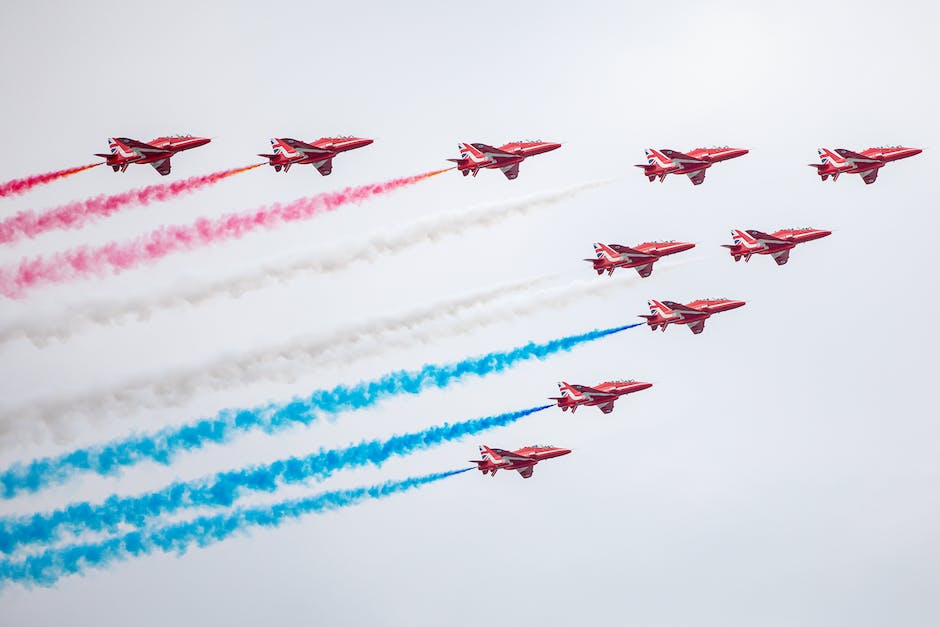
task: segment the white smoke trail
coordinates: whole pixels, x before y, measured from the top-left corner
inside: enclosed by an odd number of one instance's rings
[[[394,254],[427,241],[458,235],[470,229],[487,227],[504,220],[553,205],[610,182],[605,180],[585,183],[559,190],[527,196],[516,200],[462,210],[444,212],[421,219],[394,233],[377,233],[356,245],[347,244],[328,253],[310,255],[277,265],[268,265],[212,283],[117,303],[100,303],[70,308],[66,316],[56,321],[24,321],[0,330],[0,344],[23,336],[41,348],[53,340],[64,341],[77,332],[95,326],[108,326],[134,320],[147,320],[157,312],[183,307],[194,307],[222,297],[238,298],[248,292],[264,289],[309,274],[323,274],[341,271],[357,262],[371,263],[387,255]]]
[[[85,395],[46,401],[0,413],[0,436],[5,438],[30,427],[38,440],[51,435],[62,443],[72,438],[76,419],[103,419],[109,416],[132,413],[143,408],[161,408],[178,406],[201,392],[226,390],[265,381],[290,382],[313,369],[347,364],[384,353],[391,349],[429,343],[444,337],[462,335],[484,327],[541,311],[549,307],[617,290],[640,279],[624,272],[620,277],[579,280],[551,288],[539,289],[556,277],[542,277],[510,284],[417,309],[403,314],[387,316],[343,329],[324,337],[294,340],[189,370],[170,373],[156,380],[134,381],[106,390],[98,390]],[[480,309],[503,298],[522,296],[502,307]],[[427,326],[445,320],[448,324],[431,329]]]
[[[261,381],[292,382],[299,375],[314,367],[335,364],[337,360],[320,363],[319,357],[327,353],[340,355],[338,361],[348,363],[352,359],[342,356],[344,349],[372,338],[409,330],[422,325],[438,322],[513,295],[525,294],[556,280],[558,276],[543,276],[507,284],[442,301],[407,312],[384,316],[353,325],[321,337],[293,339],[285,343],[245,353],[234,358],[227,358],[195,368],[168,374],[157,380],[130,381],[108,390],[99,390],[85,395],[49,401],[0,413],[0,437],[5,436],[18,425],[41,423],[57,438],[72,428],[60,429],[78,417],[90,418],[131,412],[137,409],[180,405],[200,391],[228,389],[235,385]]]

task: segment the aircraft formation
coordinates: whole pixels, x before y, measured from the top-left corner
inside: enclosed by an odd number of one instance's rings
[[[342,153],[369,146],[374,139],[347,135],[304,141],[287,137],[271,138],[271,153],[259,153],[276,172],[288,172],[294,165],[311,165],[324,177],[332,173],[334,159]],[[477,176],[481,170],[500,170],[508,180],[516,180],[523,160],[559,149],[561,143],[536,140],[508,142],[497,147],[481,142],[462,142],[458,145],[459,157],[447,159],[464,176]],[[669,148],[645,148],[646,163],[637,165],[650,182],[664,182],[668,175],[685,175],[695,187],[704,183],[707,170],[716,164],[748,155],[748,149],[722,146],[681,151]],[[96,153],[116,172],[124,172],[130,164],[149,164],[162,176],[171,172],[170,158],[178,153],[209,144],[210,138],[187,135],[170,135],[146,142],[124,137],[109,138],[109,153]],[[631,246],[615,243],[594,242],[594,257],[588,259],[597,275],[611,276],[616,269],[634,269],[641,278],[651,277],[655,263],[664,257],[684,252],[695,247],[694,243],[667,240],[641,243]],[[874,183],[880,169],[890,162],[918,155],[921,149],[895,146],[869,148],[857,153],[844,148],[818,148],[820,163],[812,164],[822,181],[835,180],[842,174],[859,174],[866,184]],[[791,249],[800,244],[829,236],[831,231],[813,228],[789,228],[767,233],[754,229],[734,229],[731,233],[733,244],[723,244],[735,261],[749,261],[752,255],[769,255],[779,265],[787,264]],[[725,298],[703,298],[685,304],[668,300],[648,300],[649,313],[640,316],[652,331],[665,331],[669,325],[685,325],[696,335],[704,331],[706,321],[714,315],[744,306],[744,301]],[[563,411],[575,412],[579,406],[598,407],[604,415],[613,412],[615,401],[622,396],[652,387],[651,383],[628,380],[602,382],[593,386],[563,382],[558,384],[560,396],[549,398]],[[512,451],[480,446],[481,460],[473,460],[483,474],[495,475],[498,469],[517,470],[525,479],[532,476],[534,467],[539,461],[568,454],[571,450],[545,446],[530,446]]]
[[[561,143],[534,140],[509,142],[496,147],[481,142],[460,143],[449,168],[299,199],[286,205],[279,205],[172,229],[173,241],[160,240],[167,228],[129,242],[110,243],[101,249],[84,248],[55,255],[47,266],[42,258],[29,260],[21,277],[0,267],[0,295],[14,298],[37,281],[56,283],[87,274],[102,274],[104,269],[125,270],[135,264],[152,261],[177,250],[178,242],[214,242],[239,237],[250,229],[304,219],[346,203],[355,202],[452,170],[475,177],[483,170],[498,170],[509,180],[515,180],[525,159],[560,149]],[[270,152],[257,153],[265,162],[198,176],[170,184],[69,203],[43,214],[20,213],[0,220],[0,245],[57,228],[76,228],[92,218],[106,217],[125,204],[149,202],[204,187],[244,171],[265,166],[287,173],[293,166],[311,165],[322,177],[332,174],[333,162],[340,154],[369,146],[375,140],[356,136],[330,136],[308,141],[284,137],[270,139]],[[448,365],[414,372],[396,371],[376,380],[311,395],[329,404],[315,408],[316,400],[290,401],[313,406],[308,412],[244,411],[236,424],[210,419],[181,427],[187,437],[145,436],[123,444],[136,452],[115,463],[131,465],[150,456],[165,462],[173,452],[159,449],[166,445],[189,451],[211,442],[254,427],[272,431],[298,420],[304,424],[318,414],[369,407],[384,395],[419,393],[421,376],[440,389],[444,375],[464,371]],[[383,443],[365,442],[341,451],[320,451],[317,461],[288,467],[308,469],[310,476],[366,462],[380,463],[370,455],[402,455],[433,442],[449,441],[511,422],[532,413],[554,407],[574,415],[580,407],[595,407],[603,415],[612,414],[620,398],[654,387],[650,382],[627,379],[585,383],[558,382],[558,395],[549,397],[551,404],[448,426],[443,432],[438,426]],[[634,327],[664,332],[671,325],[685,325],[693,335],[702,334],[710,317],[747,305],[743,300],[720,297],[681,301],[648,299],[648,313],[639,315],[641,322],[520,347],[479,357],[468,370],[480,376],[505,369],[507,360],[537,358]],[[0,196],[22,193],[30,188],[101,164],[123,173],[131,164],[150,165],[162,176],[169,176],[174,155],[209,144],[211,138],[171,134],[146,142],[124,137],[110,137],[108,153],[95,153],[105,161],[0,184]],[[582,260],[591,263],[592,282],[606,281],[618,270],[634,270],[641,279],[649,280],[658,261],[696,248],[693,242],[665,240],[636,243],[593,242],[594,256]],[[702,184],[711,166],[747,155],[748,149],[717,146],[681,152],[670,148],[645,149],[646,163],[637,165],[648,180],[664,182],[669,174],[685,175],[695,187]],[[805,227],[764,231],[752,228],[732,229],[730,243],[722,244],[735,263],[759,255],[771,257],[777,266],[787,265],[793,248],[832,235],[830,230]],[[819,148],[820,164],[812,164],[822,181],[835,180],[842,174],[859,174],[865,184],[872,184],[887,163],[917,155],[920,149],[897,146],[854,150]],[[569,455],[572,449],[541,444],[512,449],[481,445],[471,468],[434,475],[428,481],[475,469],[492,477],[500,470],[518,472],[523,479],[531,478],[538,463]],[[68,453],[61,460],[41,459],[37,465],[0,469],[6,496],[37,491],[90,469],[73,467],[74,459],[109,460],[108,455]],[[268,283],[266,277],[234,278],[240,291]],[[247,485],[259,484],[257,468],[245,473]],[[41,581],[28,567],[18,581]],[[0,520],[0,547],[13,536],[2,534],[6,521]],[[137,516],[141,506],[129,501],[128,511]],[[276,463],[265,472],[275,473],[287,465]],[[112,314],[95,311],[93,319],[106,319]],[[157,508],[164,500],[140,498]],[[217,290],[226,294],[233,291],[227,282]],[[279,282],[294,270],[273,274]],[[28,542],[31,536],[25,532],[15,541]],[[103,475],[114,470],[105,464],[98,472]],[[225,481],[234,481],[238,473],[227,473]],[[116,309],[114,318],[124,317],[123,309]],[[356,397],[359,386],[369,393]],[[403,481],[401,491],[415,484]],[[22,478],[19,468],[31,469]],[[255,378],[257,370],[245,367]]]
[[[559,149],[562,144],[538,140],[520,140],[495,147],[479,142],[458,144],[459,158],[448,159],[462,175],[476,177],[481,169],[499,169],[510,181],[518,177],[520,164],[527,158]],[[645,148],[646,164],[636,164],[651,183],[657,179],[662,182],[670,175],[686,175],[694,186],[704,183],[706,170],[717,163],[749,154],[748,149],[723,146],[688,150],[684,153],[670,148]],[[211,138],[188,135],[171,135],[157,138],[148,142],[119,137],[109,139],[109,153],[94,153],[106,159],[105,164],[117,172],[125,172],[129,164],[150,164],[163,176],[170,174],[170,158],[180,152],[208,144]],[[274,138],[270,140],[273,153],[260,153],[276,171],[288,171],[294,164],[312,164],[324,177],[332,173],[332,161],[338,154],[370,145],[375,140],[353,136],[334,136],[307,142],[290,138]],[[881,168],[888,163],[920,154],[921,149],[898,146],[869,148],[857,153],[845,148],[818,148],[819,164],[808,164],[815,169],[823,182],[831,178],[834,183],[844,173],[859,174],[866,184],[874,183]]]

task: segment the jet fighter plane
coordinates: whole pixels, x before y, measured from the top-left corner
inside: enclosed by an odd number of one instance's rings
[[[597,406],[603,414],[608,414],[613,411],[615,401],[621,396],[650,388],[653,384],[632,380],[608,381],[592,387],[564,382],[557,383],[562,396],[558,397],[551,397],[564,412],[570,408],[573,414],[579,406]]]
[[[189,135],[178,135],[157,138],[148,143],[126,138],[109,138],[110,153],[96,153],[95,155],[106,159],[105,164],[114,170],[124,172],[130,163],[150,164],[162,175],[168,175],[171,170],[170,158],[178,152],[201,146],[210,142],[210,138],[196,137]]]
[[[272,146],[273,154],[259,154],[259,156],[267,158],[276,171],[282,170],[286,173],[293,164],[312,164],[324,177],[332,172],[332,159],[340,153],[366,146],[374,142],[370,139],[347,136],[339,137],[324,137],[310,143],[306,143],[292,138],[274,138],[270,140]]]
[[[584,259],[593,264],[593,268],[599,276],[606,271],[609,277],[616,268],[635,268],[639,275],[644,278],[650,276],[653,269],[653,263],[662,257],[694,248],[695,244],[675,241],[665,241],[663,242],[645,242],[632,248],[618,244],[612,244],[594,243],[595,259]]]
[[[734,243],[730,245],[726,244],[721,246],[728,248],[736,263],[743,257],[746,263],[753,254],[771,255],[778,265],[783,265],[787,263],[791,249],[798,244],[829,236],[831,231],[808,228],[799,229],[784,229],[768,234],[753,229],[745,230],[733,230],[732,235]]]
[[[660,301],[652,300],[648,301],[651,315],[641,315],[654,332],[659,326],[664,332],[669,324],[687,324],[693,334],[699,334],[703,331],[706,320],[713,314],[740,307],[747,304],[743,301],[726,299],[702,299],[693,301],[685,305],[670,301]]]
[[[569,454],[572,450],[543,445],[530,445],[514,451],[509,451],[497,448],[490,448],[486,446],[478,446],[482,460],[469,460],[475,463],[484,476],[488,473],[493,477],[499,469],[518,471],[521,476],[526,479],[532,476],[535,465],[540,461]]]
[[[475,178],[480,169],[500,169],[509,180],[515,179],[518,175],[520,163],[528,157],[558,149],[562,144],[539,141],[519,141],[506,144],[497,148],[481,143],[459,143],[460,159],[447,159],[457,164],[457,169],[465,176],[472,173]]]
[[[651,182],[658,177],[662,183],[667,174],[686,174],[694,185],[699,185],[704,181],[706,169],[718,162],[742,156],[748,153],[747,149],[724,147],[698,148],[685,153],[669,149],[658,149],[649,148],[645,150],[647,164],[639,164],[635,167],[643,168],[644,174]]]
[[[821,164],[808,164],[815,169],[823,182],[831,176],[834,183],[842,173],[860,174],[863,181],[867,184],[873,184],[877,179],[879,170],[889,162],[913,156],[922,153],[921,149],[898,146],[892,147],[875,147],[867,149],[859,153],[843,148],[838,148],[833,151],[826,148],[818,148]]]

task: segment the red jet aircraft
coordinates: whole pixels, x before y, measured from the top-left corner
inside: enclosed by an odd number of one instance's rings
[[[196,137],[189,135],[178,135],[157,138],[148,143],[126,138],[109,138],[110,153],[96,153],[95,156],[106,158],[106,165],[111,166],[114,172],[120,171],[124,172],[131,163],[144,164],[150,164],[162,175],[167,175],[171,172],[170,158],[178,152],[201,146],[210,142],[210,138]]]
[[[647,164],[639,164],[635,166],[643,169],[650,182],[657,178],[663,182],[667,174],[686,174],[694,185],[699,185],[704,181],[706,169],[718,162],[742,156],[748,153],[748,149],[743,149],[727,147],[714,147],[712,148],[698,148],[685,153],[669,149],[662,149],[658,150],[651,148],[646,149]]]
[[[558,149],[562,144],[538,141],[516,141],[496,148],[482,143],[459,143],[460,159],[447,159],[457,164],[457,169],[467,176],[470,172],[475,177],[480,169],[500,169],[508,179],[513,180],[518,176],[519,164],[528,157]]]
[[[652,300],[648,302],[651,315],[641,315],[654,332],[660,326],[664,332],[669,324],[686,324],[694,335],[703,331],[706,320],[713,314],[740,307],[747,304],[743,301],[726,299],[704,299],[691,302],[685,305],[670,301],[661,301]]]
[[[808,164],[815,169],[823,182],[831,176],[834,183],[842,173],[860,174],[863,181],[867,184],[875,183],[880,169],[889,162],[913,156],[922,153],[921,149],[898,146],[892,147],[875,147],[867,149],[859,153],[843,148],[838,148],[833,152],[826,148],[818,148],[821,164]]]
[[[259,154],[259,156],[269,159],[269,165],[273,166],[276,172],[282,170],[286,173],[293,164],[313,164],[323,177],[332,172],[332,161],[339,153],[363,147],[373,143],[372,139],[361,138],[349,136],[340,137],[324,137],[310,143],[304,142],[290,138],[271,138],[273,154]]]
[[[745,230],[732,230],[734,244],[721,246],[728,248],[735,262],[739,261],[742,257],[748,262],[752,254],[771,255],[778,265],[783,265],[787,263],[791,249],[799,244],[828,236],[831,231],[808,228],[786,229],[767,234],[753,229]]]
[[[488,472],[494,477],[498,469],[515,470],[524,478],[531,478],[535,465],[540,461],[569,454],[570,450],[551,446],[539,445],[530,445],[514,451],[509,451],[497,448],[490,448],[486,446],[479,446],[482,460],[470,460],[485,476]]]
[[[621,396],[650,388],[653,384],[632,380],[602,382],[598,385],[592,387],[562,382],[558,383],[561,397],[551,397],[564,412],[570,408],[573,414],[579,406],[598,406],[602,413],[608,414],[613,411],[615,401]]]
[[[640,276],[644,278],[650,276],[653,269],[653,263],[662,257],[684,251],[693,248],[696,244],[672,241],[648,242],[640,244],[633,248],[617,244],[594,243],[596,258],[584,260],[592,263],[595,270],[599,276],[605,272],[610,276],[616,268],[635,268]]]

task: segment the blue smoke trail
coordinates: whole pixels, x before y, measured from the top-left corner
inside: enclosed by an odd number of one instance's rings
[[[284,522],[309,514],[317,514],[404,492],[468,471],[471,467],[457,470],[420,476],[363,487],[325,492],[309,497],[285,501],[272,505],[236,509],[231,513],[200,517],[193,520],[133,532],[98,542],[70,545],[59,548],[53,548],[17,561],[8,560],[0,561],[0,580],[28,584],[51,585],[64,576],[79,573],[88,567],[105,568],[115,561],[149,554],[155,551],[182,554],[194,544],[201,547],[216,543],[252,527],[278,527]]]
[[[329,390],[319,390],[304,398],[295,398],[284,404],[272,403],[255,409],[225,409],[215,416],[181,426],[168,427],[154,434],[137,435],[100,445],[80,449],[58,456],[37,459],[27,463],[16,463],[0,473],[3,497],[8,499],[24,493],[33,493],[50,486],[63,483],[77,473],[88,472],[104,475],[115,474],[121,469],[148,460],[168,465],[178,453],[229,441],[238,434],[256,430],[272,432],[296,425],[308,425],[320,415],[367,408],[388,397],[404,394],[416,394],[429,387],[443,388],[469,375],[483,376],[504,371],[530,359],[541,359],[643,324],[637,323],[568,336],[539,344],[533,342],[505,351],[498,351],[448,364],[429,364],[418,370],[400,370],[351,386],[341,385]]]
[[[323,480],[339,470],[367,465],[380,466],[392,456],[403,456],[493,428],[505,426],[554,405],[543,406],[438,426],[381,440],[366,441],[341,449],[325,450],[303,457],[293,457],[238,470],[219,473],[209,477],[187,482],[176,482],[154,492],[126,497],[112,496],[99,505],[86,502],[72,504],[63,509],[47,513],[0,519],[0,551],[8,555],[23,545],[52,542],[60,538],[61,532],[116,532],[123,523],[141,527],[151,519],[190,507],[228,507],[247,491],[272,492],[282,485],[302,483],[310,479]]]

